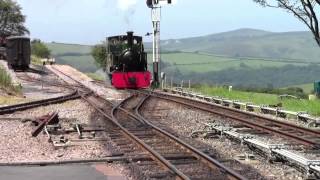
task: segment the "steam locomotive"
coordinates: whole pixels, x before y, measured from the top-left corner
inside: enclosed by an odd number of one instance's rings
[[[141,36],[134,36],[132,32],[127,32],[127,35],[107,37],[108,44],[107,49],[107,53],[106,70],[109,77],[113,86],[118,89],[124,89],[128,88],[131,89],[148,88],[150,85],[151,77],[151,73],[147,69],[147,55],[144,50],[143,41]]]

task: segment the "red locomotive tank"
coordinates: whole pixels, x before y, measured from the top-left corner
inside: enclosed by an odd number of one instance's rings
[[[115,88],[122,89],[128,88],[132,89],[141,88],[148,88],[150,85],[151,77],[151,73],[148,71],[144,71],[146,72],[114,72],[112,75],[112,84]]]
[[[112,84],[115,88],[120,89],[132,89],[147,88],[150,86],[151,78],[151,73],[147,69],[147,55],[144,51],[142,37],[138,36],[133,36],[133,32],[128,32],[127,35],[117,36],[113,36],[108,38],[107,61],[106,71],[110,78]]]

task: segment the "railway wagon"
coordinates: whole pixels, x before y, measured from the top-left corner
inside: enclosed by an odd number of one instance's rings
[[[147,54],[145,53],[142,38],[141,36],[133,36],[133,32],[127,32],[127,35],[114,36],[106,38],[108,42],[107,51],[107,55],[106,70],[109,77],[113,86],[118,89],[133,89],[148,88],[150,85],[151,77],[151,73],[147,69]]]
[[[0,35],[0,59],[2,60],[6,60],[7,53],[6,50],[6,38],[5,37],[1,37]]]
[[[5,47],[1,47],[0,45],[0,60],[6,60],[7,55],[6,50],[6,48]]]
[[[29,68],[30,61],[31,57],[31,49],[30,38],[26,37],[18,36],[12,36],[14,37],[9,37],[8,36],[6,45],[7,49],[7,60],[9,67],[15,70],[25,70]]]

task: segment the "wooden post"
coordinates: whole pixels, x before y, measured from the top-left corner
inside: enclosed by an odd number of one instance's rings
[[[164,88],[168,87],[166,86],[167,82],[167,77],[165,75],[164,84]]]

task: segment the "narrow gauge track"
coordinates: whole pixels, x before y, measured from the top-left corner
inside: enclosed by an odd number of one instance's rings
[[[76,99],[81,98],[77,91],[73,91],[73,92],[67,95],[62,96],[53,98],[45,99],[37,101],[34,101],[26,103],[18,104],[10,106],[0,107],[0,115],[9,114],[17,111],[21,111],[33,108],[47,105],[60,103]]]
[[[320,131],[313,130],[292,124],[276,120],[255,114],[235,109],[229,107],[221,106],[197,100],[191,99],[163,93],[146,91],[139,91],[139,93],[145,94],[149,94],[153,97],[169,101],[187,106],[192,108],[197,109],[217,115],[245,125],[245,126],[264,132],[278,135],[292,140],[296,142],[304,145],[309,146],[315,149],[320,149]]]
[[[8,114],[13,113],[18,111],[22,111],[42,106],[66,102],[66,101],[73,100],[81,98],[81,97],[78,92],[78,90],[75,90],[75,87],[70,85],[56,82],[48,82],[40,80],[41,79],[34,78],[30,76],[26,73],[22,73],[18,74],[17,72],[17,77],[22,80],[30,82],[43,83],[52,86],[62,87],[73,90],[72,91],[72,92],[66,95],[61,96],[53,98],[44,99],[25,103],[17,104],[9,106],[0,107],[0,115]]]
[[[68,89],[73,89],[78,86],[72,86],[68,84],[59,82],[53,82],[51,81],[49,82],[45,80],[37,78],[32,77],[26,73],[20,73],[18,74],[17,72],[16,76],[20,79],[25,81],[28,82],[38,83],[52,86],[61,87]]]
[[[149,163],[147,167],[142,163],[136,165],[141,165],[145,175],[149,178],[183,179],[245,179],[245,178],[220,163],[197,149],[190,146],[186,143],[161,129],[151,124],[139,115],[136,115],[132,112],[134,108],[138,113],[138,111],[146,99],[142,97],[140,100],[134,95],[117,105],[112,108],[111,117],[100,107],[96,104],[103,104],[102,101],[109,102],[101,99],[92,99],[92,96],[87,98],[87,101],[114,124],[117,128],[111,131],[111,137],[114,141],[118,141],[118,145],[125,149],[126,155],[132,158],[138,155],[149,155],[156,163]]]
[[[246,179],[237,173],[221,164],[216,160],[161,129],[151,124],[139,114],[139,110],[146,99],[146,97],[137,98],[134,94],[117,105],[93,93],[89,94],[81,95],[83,99],[87,102],[105,118],[112,124],[107,131],[112,140],[125,152],[126,156],[130,157],[143,156],[147,155],[154,160],[154,163],[136,163],[142,167],[144,175],[151,179],[151,178],[160,179],[202,179]],[[56,69],[57,70],[74,81],[79,83],[81,83],[71,77]],[[136,114],[132,111],[135,110]]]

